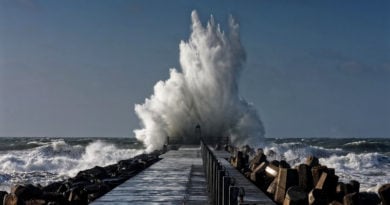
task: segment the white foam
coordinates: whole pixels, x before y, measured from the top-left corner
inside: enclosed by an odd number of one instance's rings
[[[11,183],[35,183],[46,184],[52,181],[57,180],[76,175],[79,171],[97,166],[104,166],[115,163],[120,160],[127,159],[144,152],[144,150],[130,149],[118,149],[115,145],[98,140],[91,143],[84,147],[80,145],[69,145],[63,140],[57,140],[42,146],[26,150],[10,151],[0,154],[0,182],[3,186],[2,190],[8,188]]]
[[[340,181],[358,180],[361,184],[361,189],[364,191],[376,191],[379,186],[390,182],[390,175],[387,170],[390,170],[390,165],[387,157],[381,154],[377,153],[363,153],[361,154],[349,153],[345,155],[333,155],[327,158],[320,158],[320,163],[335,168],[336,174],[340,176]]]
[[[272,160],[274,159],[279,160],[286,160],[290,165],[295,166],[301,163],[304,163],[306,158],[311,155],[317,156],[321,164],[328,166],[330,168],[335,168],[336,174],[340,177],[339,181],[349,182],[351,180],[356,180],[360,182],[362,191],[377,191],[380,185],[387,183],[390,183],[390,173],[386,170],[390,170],[390,158],[380,153],[363,153],[359,154],[346,152],[341,149],[328,149],[316,146],[310,146],[300,143],[286,143],[278,144],[272,143],[264,146],[264,154],[269,154],[271,150],[278,154],[267,159]]]
[[[361,141],[350,142],[343,145],[346,146],[355,145],[359,145],[369,143],[365,140],[361,140]]]
[[[192,32],[188,41],[180,42],[180,60],[181,70],[171,68],[169,80],[157,82],[154,88],[154,93],[142,104],[135,105],[135,111],[141,122],[141,128],[134,131],[137,139],[143,142],[149,151],[161,148],[167,141],[167,135],[172,140],[194,141],[195,135],[195,127],[198,123],[201,127],[202,136],[211,138],[229,136],[233,144],[238,145],[250,144],[258,145],[264,135],[264,128],[254,107],[239,96],[238,81],[245,59],[245,53],[240,41],[238,23],[237,25],[231,17],[229,23],[229,33],[227,34],[220,30],[220,26],[214,22],[213,16],[204,28],[197,14],[194,10],[192,14]]]

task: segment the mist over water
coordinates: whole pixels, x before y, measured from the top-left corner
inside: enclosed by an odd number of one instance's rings
[[[232,17],[229,18],[229,33],[223,32],[212,16],[205,27],[200,21],[197,12],[193,11],[191,15],[192,23],[192,32],[189,39],[180,43],[180,70],[174,68],[170,69],[170,76],[167,80],[157,82],[154,88],[154,93],[142,104],[135,105],[135,111],[141,122],[141,128],[134,131],[137,139],[143,142],[148,151],[160,148],[167,142],[167,135],[173,141],[182,141],[187,142],[196,140],[195,128],[198,123],[201,127],[202,137],[207,138],[230,137],[232,144],[239,145],[249,144],[253,146],[259,145],[265,133],[262,123],[255,108],[239,96],[238,82],[246,57],[244,49],[240,41],[239,27]]]

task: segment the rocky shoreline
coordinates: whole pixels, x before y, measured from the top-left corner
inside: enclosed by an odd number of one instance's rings
[[[335,169],[320,164],[318,159],[314,156],[309,156],[306,160],[306,162],[295,167],[291,167],[286,161],[282,160],[279,161],[275,160],[269,161],[261,148],[255,152],[250,146],[246,146],[240,149],[236,147],[225,145],[224,149],[233,155],[228,159],[230,163],[249,179],[276,203],[282,205],[376,205],[380,204],[385,205],[390,205],[390,184],[385,184],[381,186],[377,193],[359,191],[360,185],[358,181],[352,180],[348,183],[338,182],[339,177],[335,173]],[[216,149],[222,148],[217,145]]]
[[[87,204],[98,198],[137,174],[151,165],[160,160],[159,155],[163,153],[160,151],[156,151],[149,154],[142,154],[126,160],[122,160],[117,163],[103,167],[96,166],[93,168],[82,171],[79,172],[76,176],[63,181],[54,182],[46,186],[34,185],[30,184],[13,186],[11,189],[11,194],[0,190],[0,202],[2,201],[4,205],[80,205]]]

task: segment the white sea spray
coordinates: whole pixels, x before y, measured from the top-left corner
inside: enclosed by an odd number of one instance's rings
[[[230,137],[231,142],[236,145],[249,144],[253,146],[259,145],[265,133],[262,123],[254,107],[239,96],[238,82],[246,57],[244,49],[240,41],[239,26],[231,16],[229,20],[229,33],[224,33],[215,22],[212,16],[205,27],[201,24],[197,13],[193,11],[191,16],[192,22],[192,32],[188,41],[181,41],[180,46],[180,70],[174,68],[170,69],[170,76],[167,80],[157,82],[154,88],[154,93],[142,104],[135,105],[135,111],[141,122],[141,128],[134,130],[137,139],[143,142],[149,151],[161,148],[169,136],[170,140],[186,142],[196,141],[195,127],[198,123],[201,127],[202,137],[207,138]]]
[[[54,140],[43,145],[29,149],[19,150],[12,150],[0,153],[0,190],[4,190],[9,191],[11,184],[25,183],[29,183],[45,185],[51,182],[60,180],[75,176],[79,171],[91,168],[95,166],[104,166],[116,163],[120,160],[128,159],[144,152],[142,149],[131,149],[119,148],[114,144],[98,140],[93,141],[85,146],[79,145],[70,145],[61,139],[59,140]]]

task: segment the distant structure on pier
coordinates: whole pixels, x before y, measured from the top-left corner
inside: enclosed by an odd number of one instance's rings
[[[166,140],[166,144],[176,145],[180,144],[181,145],[199,145],[201,140],[201,139],[207,144],[213,145],[214,144],[221,144],[219,145],[229,144],[229,136],[208,136],[202,135],[201,127],[198,123],[195,127],[194,134],[189,136],[171,137],[167,136]]]
[[[199,124],[197,124],[195,128],[195,135],[198,140],[202,139],[201,130],[201,128]]]
[[[216,144],[220,144],[220,145],[224,144],[228,144],[229,142],[229,137],[227,136],[203,136],[201,132],[201,127],[198,123],[195,128],[196,143],[199,143],[201,139],[207,144],[211,144],[209,145]]]

